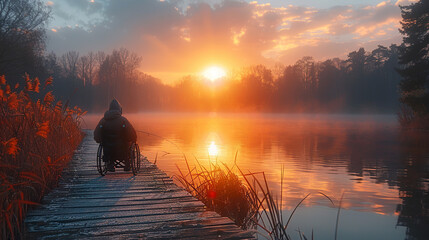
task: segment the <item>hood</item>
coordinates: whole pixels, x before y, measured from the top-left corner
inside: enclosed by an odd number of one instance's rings
[[[113,99],[110,104],[109,109],[109,110],[105,112],[104,117],[106,119],[111,119],[119,117],[122,115],[122,108],[119,102],[115,99]]]

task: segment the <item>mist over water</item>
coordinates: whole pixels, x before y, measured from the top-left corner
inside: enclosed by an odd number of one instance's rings
[[[310,193],[311,197],[305,201],[294,215],[289,230],[293,236],[298,228],[310,237],[312,230],[316,239],[333,239],[337,209],[317,192],[322,192],[332,198],[336,206],[344,191],[338,234],[339,239],[406,239],[425,239],[428,233],[426,227],[428,222],[429,162],[429,153],[428,132],[404,131],[400,129],[395,115],[347,115],[293,114],[221,114],[217,113],[197,114],[164,114],[137,114],[125,115],[138,131],[138,138],[143,154],[171,176],[178,172],[176,165],[184,169],[184,154],[193,165],[195,159],[207,166],[209,161],[220,161],[232,166],[237,152],[237,163],[243,171],[258,172],[263,171],[267,176],[270,186],[277,196],[283,191],[283,206],[286,219],[300,200]],[[86,127],[93,129],[102,115],[90,115],[85,117]],[[284,168],[283,190],[281,189],[281,168]]]

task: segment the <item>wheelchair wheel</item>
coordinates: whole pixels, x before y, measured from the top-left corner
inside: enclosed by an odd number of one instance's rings
[[[136,148],[138,156],[137,166],[137,170],[140,171],[141,167],[141,153],[139,147],[139,146],[140,145],[136,144]]]
[[[135,175],[139,172],[141,163],[140,160],[140,152],[139,147],[137,143],[133,143],[131,147],[130,157],[130,161],[133,174]]]
[[[103,146],[100,144],[98,148],[97,155],[97,169],[101,176],[104,176],[107,172],[107,162],[104,162],[103,159],[104,155]]]

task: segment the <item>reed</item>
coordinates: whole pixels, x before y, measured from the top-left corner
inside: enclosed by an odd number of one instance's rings
[[[282,209],[283,195],[281,190],[280,199],[275,196],[270,188],[264,172],[260,172],[254,173],[250,172],[246,173],[241,170],[234,160],[234,164],[230,169],[226,164],[209,162],[209,168],[204,167],[196,158],[196,166],[190,166],[185,155],[186,170],[181,169],[177,166],[179,174],[174,176],[183,186],[186,190],[206,205],[208,209],[213,210],[223,216],[229,217],[239,226],[244,229],[259,229],[257,233],[268,239],[283,239],[287,240],[292,239],[287,232],[289,224],[295,212],[299,207],[311,194],[306,195],[295,207],[288,219],[283,219]],[[322,192],[317,192],[321,195],[329,200],[331,204],[335,207],[335,205],[331,198]],[[298,232],[301,239],[307,239],[303,232],[299,231]],[[282,169],[281,184],[283,188],[284,169]],[[339,212],[338,213],[335,235],[337,231]],[[313,239],[313,231],[310,238]]]
[[[83,136],[80,130],[80,119],[84,112],[76,107],[70,108],[57,101],[49,88],[52,83],[52,78],[48,78],[43,84],[36,78],[32,79],[26,74],[23,86],[18,85],[10,86],[4,76],[0,76],[0,205],[0,239],[7,239],[22,238],[23,221],[29,205],[37,205],[47,191],[56,185],[62,171],[72,156],[74,150],[80,142]]]
[[[259,209],[254,207],[258,204],[254,202],[257,198],[248,186],[244,185],[237,175],[226,165],[218,163],[211,163],[208,168],[204,167],[196,158],[197,165],[191,168],[185,155],[184,156],[187,168],[184,172],[177,166],[179,173],[175,177],[187,191],[205,204],[208,209],[215,211],[222,216],[228,217],[233,220],[236,224],[244,229],[253,228],[256,221],[257,213]]]

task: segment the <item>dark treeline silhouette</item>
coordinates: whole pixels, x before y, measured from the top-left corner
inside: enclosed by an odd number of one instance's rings
[[[407,6],[400,6],[402,18],[400,32],[404,35],[402,47],[400,48],[399,61],[403,68],[398,71],[402,77],[400,84],[401,96],[400,101],[405,104],[399,115],[400,122],[404,127],[419,128],[428,128],[429,124],[429,34],[429,1],[425,0],[421,0]]]
[[[292,65],[284,66],[279,64],[272,69],[262,65],[254,65],[231,73],[226,77],[213,83],[196,75],[185,76],[174,85],[164,84],[159,80],[138,70],[142,58],[124,48],[107,53],[100,52],[83,55],[73,51],[58,56],[52,53],[44,57],[45,76],[54,76],[56,94],[71,102],[90,110],[101,111],[113,97],[118,98],[129,111],[239,111],[324,112],[395,112],[398,107],[398,97],[397,88],[400,78],[394,69],[398,67],[398,45],[388,47],[381,46],[368,53],[362,48],[348,54],[348,58],[343,60],[336,58],[320,62],[310,57],[304,57]]]

